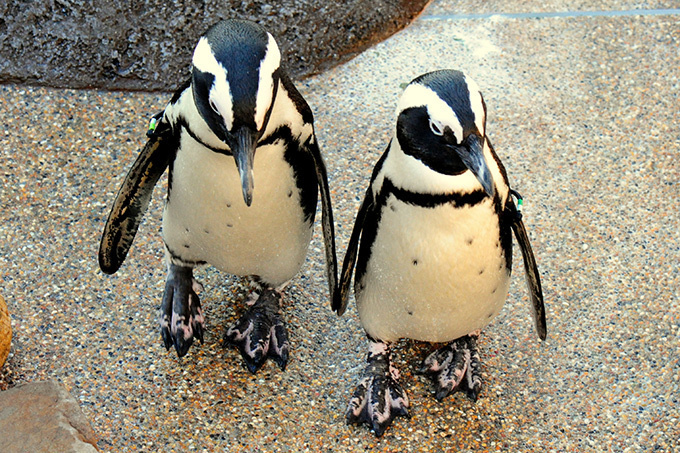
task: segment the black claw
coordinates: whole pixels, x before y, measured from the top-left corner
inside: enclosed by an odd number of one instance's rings
[[[175,342],[174,343],[175,349],[179,358],[181,358],[186,355],[186,354],[193,343],[193,337],[188,338],[190,339],[185,340],[182,338],[174,337]]]
[[[164,346],[166,350],[167,351],[171,350],[170,349],[173,345],[173,341],[168,328],[166,327],[162,327],[161,329],[161,333],[163,341]]]
[[[381,423],[375,423],[372,425],[372,429],[376,437],[382,437],[382,436],[389,425],[390,423],[391,425],[392,420],[387,421],[389,422]]]
[[[263,359],[261,354],[259,354],[254,358],[252,360],[246,357],[242,351],[241,353],[246,367],[250,372],[252,374],[256,374],[259,369],[264,365],[265,359]]]
[[[197,337],[203,344],[204,322],[199,299],[194,289],[194,284],[192,268],[170,264],[161,306],[160,321],[163,344],[168,351],[173,345],[179,357],[184,357],[193,343],[193,339]]]
[[[280,313],[282,295],[278,291],[271,289],[264,289],[254,303],[235,325],[227,330],[224,337],[224,345],[233,345],[238,349],[248,370],[254,374],[262,367],[268,358],[273,359],[281,369],[285,370],[289,355],[289,343],[286,328]]]
[[[451,393],[452,393],[453,388],[449,386],[447,388],[441,387],[436,390],[435,397],[440,402],[447,396]]]
[[[194,329],[194,338],[196,338],[199,340],[201,344],[204,344],[204,330],[202,324],[195,323],[193,327]]]

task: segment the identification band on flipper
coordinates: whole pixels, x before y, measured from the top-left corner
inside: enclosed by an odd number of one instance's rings
[[[521,220],[522,218],[523,198],[520,193],[513,189],[510,189],[510,193],[516,200],[517,201],[516,206],[516,220]]]
[[[157,127],[160,121],[164,114],[164,110],[156,114],[151,117],[148,124],[148,128],[146,134],[148,138],[152,138],[158,135],[157,131]]]

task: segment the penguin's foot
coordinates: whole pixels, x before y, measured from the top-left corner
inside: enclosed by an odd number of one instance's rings
[[[170,263],[167,276],[165,288],[162,300],[159,320],[161,327],[161,333],[164,345],[167,351],[173,344],[179,357],[184,357],[196,337],[203,344],[204,320],[197,292],[202,290],[202,286],[193,278],[192,267],[179,266]]]
[[[254,292],[255,298],[250,297],[247,303],[250,307],[237,323],[226,331],[224,338],[225,345],[230,344],[236,346],[241,354],[249,371],[254,374],[259,370],[268,358],[274,360],[283,371],[286,367],[290,349],[287,333],[281,312],[282,294],[271,288],[265,288],[259,294]]]
[[[364,374],[350,399],[346,413],[347,422],[358,424],[367,423],[378,437],[382,435],[387,428],[397,416],[410,416],[408,411],[409,403],[408,396],[398,382],[400,372],[391,364],[391,353],[388,345],[382,342],[371,340],[371,343]]]
[[[456,390],[465,391],[472,400],[476,402],[481,386],[481,370],[480,359],[477,347],[477,334],[470,334],[454,341],[429,355],[423,362],[419,372],[430,376],[435,384],[435,399],[441,400]]]

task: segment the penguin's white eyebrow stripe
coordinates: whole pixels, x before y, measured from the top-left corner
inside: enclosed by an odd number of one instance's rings
[[[255,122],[258,130],[262,128],[267,110],[272,101],[273,91],[273,73],[279,68],[281,55],[278,47],[272,35],[267,32],[268,42],[265,55],[260,64],[259,71],[259,76],[258,89],[256,101],[255,118]]]
[[[470,107],[475,116],[475,123],[480,133],[485,134],[484,123],[485,114],[480,90],[476,82],[466,75],[465,77],[465,81],[468,87]]]
[[[231,92],[229,84],[227,80],[227,69],[216,59],[206,37],[201,37],[195,49],[192,61],[193,66],[199,71],[212,74],[214,77],[214,81],[209,93],[209,99],[212,100],[220,114],[223,118],[227,129],[231,129],[233,121],[233,109]]]
[[[223,73],[226,74],[227,70],[216,58],[206,37],[201,37],[195,48],[192,60],[193,66],[200,71],[216,75]]]
[[[403,93],[399,101],[396,111],[397,115],[405,109],[413,107],[426,107],[430,118],[438,121],[442,124],[451,128],[460,143],[463,139],[463,129],[456,114],[448,104],[437,95],[437,93],[428,87],[419,83],[415,83],[408,86]]]

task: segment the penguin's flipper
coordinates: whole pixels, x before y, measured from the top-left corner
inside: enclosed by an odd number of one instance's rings
[[[350,238],[344,260],[339,282],[338,287],[332,302],[332,308],[340,317],[346,310],[349,298],[349,292],[352,275],[356,263],[359,246],[359,241],[365,220],[369,209],[373,204],[373,193],[371,187],[369,186],[358,212]]]
[[[326,167],[320,152],[316,138],[313,134],[306,147],[314,161],[317,181],[321,196],[322,214],[322,226],[325,248],[327,277],[329,288],[329,295],[332,301],[337,291],[337,260],[335,240],[334,222]]]
[[[352,278],[352,274],[356,264],[359,250],[359,241],[367,215],[375,208],[374,203],[374,198],[373,185],[387,157],[391,142],[374,167],[368,188],[358,212],[347,248],[339,281],[337,290],[332,302],[332,308],[340,316],[345,312],[348,302],[350,285]]]
[[[173,155],[177,144],[172,132],[171,126],[161,119],[152,132],[149,139],[129,171],[119,190],[104,228],[99,249],[99,264],[102,271],[108,274],[113,274],[118,270],[127,255],[152,195],[155,184],[168,166]]]
[[[526,229],[523,222],[521,213],[518,210],[512,198],[508,198],[507,207],[511,211],[512,219],[511,225],[520,248],[523,258],[526,279],[532,305],[532,312],[539,337],[541,340],[545,340],[547,336],[547,329],[545,309],[540,277],[536,262]]]

